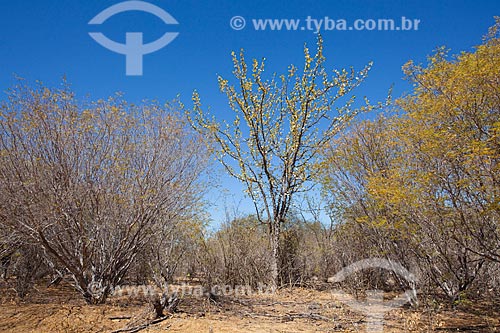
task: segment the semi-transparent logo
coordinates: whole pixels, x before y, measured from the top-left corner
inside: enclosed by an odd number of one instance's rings
[[[90,32],[89,35],[98,43],[102,46],[112,51],[126,56],[126,76],[141,76],[143,73],[143,56],[159,50],[167,45],[175,39],[180,34],[176,32],[167,32],[160,38],[152,42],[145,44],[143,42],[143,32],[127,32],[125,44],[119,43],[110,39],[100,32]],[[135,11],[141,11],[153,14],[162,20],[166,24],[178,24],[175,18],[171,16],[168,12],[157,6],[147,2],[139,1],[126,1],[111,6],[102,11],[88,22],[92,25],[99,25],[103,23],[111,17],[122,12]]]

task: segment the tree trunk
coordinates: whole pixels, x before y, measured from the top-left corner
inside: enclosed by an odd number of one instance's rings
[[[77,279],[74,275],[73,278],[76,284],[76,289],[81,293],[85,300],[87,304],[92,305],[97,305],[105,303],[109,295],[112,293],[113,287],[108,284],[102,285],[105,283],[99,282],[92,282],[88,283],[83,279]]]
[[[270,285],[274,293],[277,288],[279,284],[279,264],[280,260],[279,259],[280,253],[279,249],[280,243],[279,245],[280,233],[280,226],[275,224],[271,229],[270,239],[272,255],[270,264],[271,268],[271,280]]]
[[[8,273],[8,269],[10,265],[12,255],[10,254],[1,259],[1,265],[2,271],[1,275],[2,279],[7,280]]]
[[[164,309],[168,313],[174,313],[177,309],[179,302],[180,304],[180,299],[175,291],[169,298],[168,295],[168,291],[166,291],[160,295],[156,298],[151,301],[153,306],[155,314],[155,319],[158,318],[164,317]]]
[[[109,297],[109,291],[108,293],[96,294],[87,292],[82,294],[87,304],[92,305],[98,305],[103,304],[106,302],[108,295]]]

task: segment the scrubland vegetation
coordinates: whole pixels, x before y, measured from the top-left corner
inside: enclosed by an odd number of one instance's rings
[[[320,36],[314,52],[305,47],[303,67],[291,66],[285,74],[265,78],[263,61],[247,63],[243,54],[233,54],[234,78],[218,78],[221,91],[226,94],[231,111],[224,123],[205,112],[201,96],[194,92],[191,108],[176,100],[164,105],[151,102],[132,106],[120,95],[93,102],[80,102],[65,81],[59,89],[23,82],[10,90],[0,112],[0,258],[3,290],[16,291],[9,300],[29,304],[43,288],[72,288],[89,306],[119,303],[113,291],[124,285],[151,285],[159,291],[141,299],[150,313],[149,324],[175,311],[199,307],[200,300],[181,296],[168,286],[184,283],[201,286],[206,307],[239,301],[240,310],[252,302],[247,295],[239,297],[214,294],[215,286],[277,289],[281,306],[285,292],[296,290],[309,303],[315,300],[302,294],[326,292],[336,287],[363,299],[367,290],[383,290],[394,295],[413,288],[419,299],[406,305],[405,316],[433,314],[434,318],[445,312],[474,313],[479,324],[462,324],[454,328],[488,332],[498,331],[500,288],[500,45],[498,20],[477,48],[452,56],[442,47],[429,57],[427,64],[406,63],[402,71],[414,88],[408,94],[373,104],[355,98],[356,89],[369,74],[371,64],[360,70],[329,69]],[[208,228],[210,204],[205,195],[218,164],[229,174],[242,182],[256,209],[251,216],[230,215],[215,232]],[[368,258],[380,258],[402,265],[416,276],[416,285],[393,271],[374,268],[354,273],[338,284],[327,280],[349,265]],[[354,331],[360,327],[336,318],[330,307],[326,314],[306,311],[309,316],[287,313],[289,319],[321,320],[321,331]],[[439,324],[411,325],[407,323],[394,330],[437,331]],[[360,120],[359,114],[371,113],[370,120]]]

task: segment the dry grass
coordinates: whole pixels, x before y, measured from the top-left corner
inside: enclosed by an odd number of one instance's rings
[[[186,296],[182,299],[178,312],[162,322],[152,326],[140,332],[197,332],[216,333],[229,332],[233,333],[246,332],[363,332],[365,325],[365,318],[334,298],[330,292],[299,288],[279,290],[275,295],[255,294],[251,296],[225,297],[214,302],[202,297]],[[125,327],[136,314],[142,312],[147,301],[136,297],[111,297],[106,305],[98,306],[87,306],[68,285],[48,288],[39,285],[23,302],[16,299],[14,291],[5,283],[0,283],[0,332],[45,332],[49,333],[64,332],[109,332]],[[384,332],[500,332],[499,308],[493,303],[484,302],[464,306],[458,309],[422,310],[400,309],[389,312],[385,317]]]

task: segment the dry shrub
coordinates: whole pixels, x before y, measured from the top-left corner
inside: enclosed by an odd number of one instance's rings
[[[265,284],[269,283],[270,273],[270,261],[271,253],[266,235],[265,230],[253,217],[236,218],[228,223],[223,224],[220,229],[210,237],[203,242],[203,249],[200,254],[200,264],[207,286],[220,285],[229,285],[233,286],[240,285],[257,287],[261,284]]]

